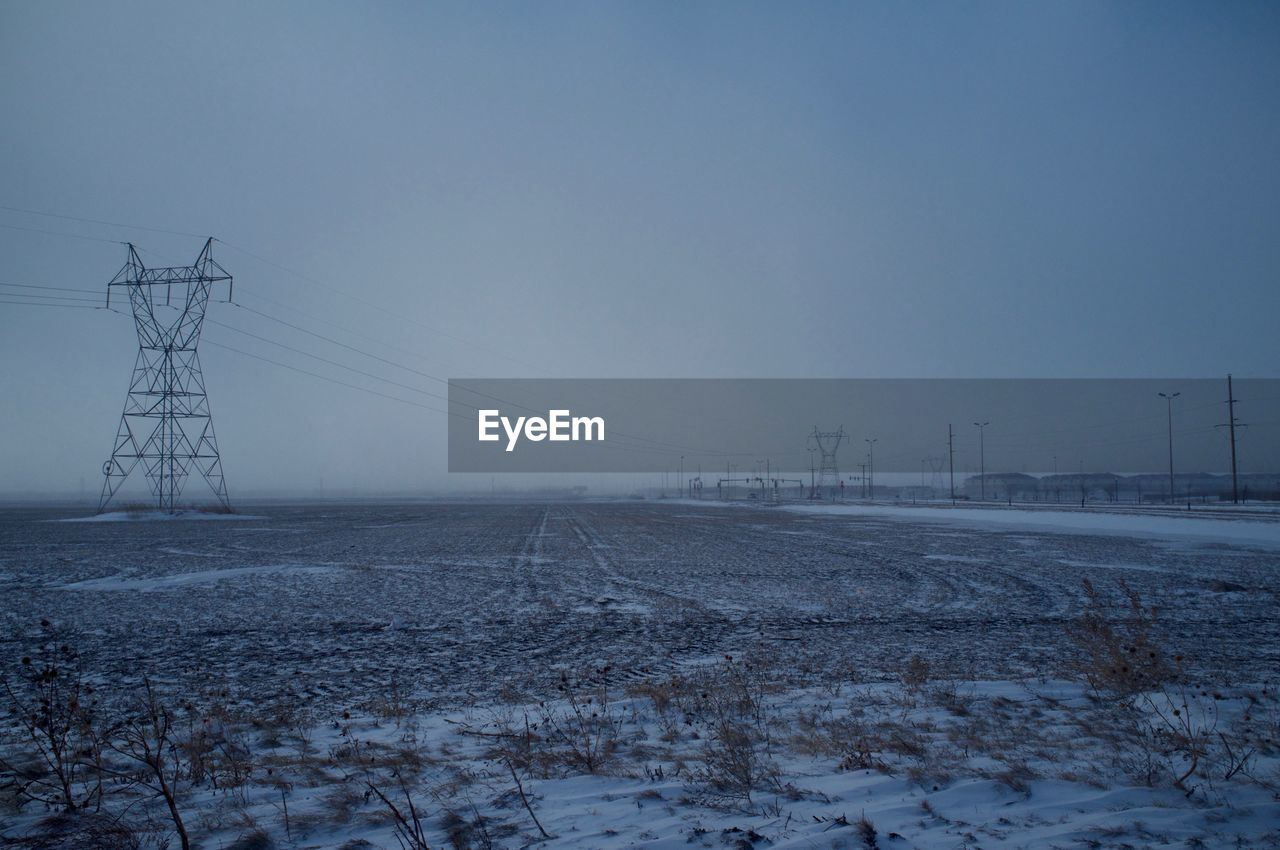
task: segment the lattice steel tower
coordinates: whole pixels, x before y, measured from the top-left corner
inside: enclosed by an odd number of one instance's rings
[[[147,269],[130,243],[127,263],[108,284],[108,307],[113,287],[126,287],[140,345],[133,374],[110,460],[103,465],[104,479],[98,510],[102,512],[133,469],[141,463],[160,510],[173,513],[187,476],[194,469],[206,480],[222,508],[230,508],[197,349],[200,333],[213,284],[226,281],[230,301],[232,278],[211,256],[212,237],[208,240],[193,266]]]
[[[821,432],[816,425],[809,439],[819,451],[821,458],[819,468],[819,489],[827,488],[829,494],[834,495],[836,489],[839,485],[839,474],[837,462],[837,450],[846,437],[842,425],[836,432]]]

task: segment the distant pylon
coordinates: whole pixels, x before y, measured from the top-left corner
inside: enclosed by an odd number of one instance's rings
[[[230,301],[232,278],[211,256],[211,237],[192,266],[147,269],[130,243],[127,263],[108,284],[108,307],[112,287],[125,286],[140,343],[133,374],[110,460],[103,465],[104,479],[98,510],[103,511],[128,475],[141,462],[160,511],[173,512],[187,476],[193,468],[206,480],[222,508],[230,508],[197,349],[212,284],[227,281]]]
[[[839,485],[839,473],[837,461],[837,452],[840,445],[846,438],[842,426],[835,432],[821,432],[816,425],[813,432],[809,435],[809,439],[819,451],[820,457],[818,484],[820,491],[825,488],[829,495],[834,495]]]
[[[935,493],[943,489],[942,469],[946,459],[945,457],[931,455],[925,458],[925,462],[929,465],[932,473],[930,481],[930,487]]]

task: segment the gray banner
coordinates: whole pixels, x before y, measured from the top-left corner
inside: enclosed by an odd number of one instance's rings
[[[757,467],[803,474],[822,464],[822,449],[835,446],[835,461],[841,472],[858,472],[864,464],[878,473],[918,473],[954,462],[956,473],[1168,473],[1170,426],[1177,472],[1229,472],[1231,464],[1226,379],[493,379],[451,380],[449,391],[449,471],[454,472],[655,472],[701,468],[731,474]],[[1238,461],[1243,471],[1280,472],[1280,379],[1235,379]]]

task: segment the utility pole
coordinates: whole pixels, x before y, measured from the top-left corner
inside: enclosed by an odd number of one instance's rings
[[[974,422],[973,424],[979,428],[980,436],[980,499],[985,501],[985,451],[984,430],[985,426],[991,424],[988,422]]]
[[[1229,429],[1231,457],[1232,487],[1233,503],[1239,504],[1239,497],[1237,467],[1236,434],[1237,419],[1234,415],[1234,406],[1235,402],[1232,385],[1232,377],[1229,373],[1227,377],[1228,389],[1228,421],[1226,425]]]
[[[874,449],[874,444],[879,440],[875,438],[868,438],[864,440],[869,445],[868,454],[868,497],[874,500],[874,459],[873,455]]]
[[[808,449],[811,460],[811,482],[810,499],[814,498],[816,484],[815,479],[815,470],[814,453],[815,449],[811,448]]]
[[[949,422],[948,429],[948,443],[950,474],[950,492],[951,500],[954,506],[956,497],[955,492],[954,461],[954,455],[953,432],[952,426]]]
[[[1171,394],[1161,392],[1157,395],[1166,399],[1167,405],[1168,427],[1168,450],[1169,472],[1169,499],[1171,506],[1174,501],[1174,473],[1172,428],[1171,407],[1173,399],[1180,396],[1180,392],[1175,392]]]
[[[1236,418],[1234,414],[1234,399],[1231,374],[1228,373],[1228,392],[1229,428],[1231,448],[1231,459],[1233,494],[1233,503],[1238,505],[1239,501],[1237,459],[1235,430],[1236,424]]]

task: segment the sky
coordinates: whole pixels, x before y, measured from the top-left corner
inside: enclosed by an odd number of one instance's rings
[[[1280,289],[1280,7],[1269,3],[123,3],[6,2],[0,13],[0,303],[28,285],[104,291],[134,242],[148,265],[187,265],[212,235],[214,255],[234,277],[237,303],[211,305],[200,353],[231,491],[402,490],[448,486],[439,379],[474,377],[1124,377],[1275,377]],[[0,304],[0,494],[97,491],[127,388],[137,343],[129,318],[66,300],[60,307]],[[265,362],[251,354],[414,402],[407,404]],[[392,380],[392,384],[308,357],[303,351]]]

